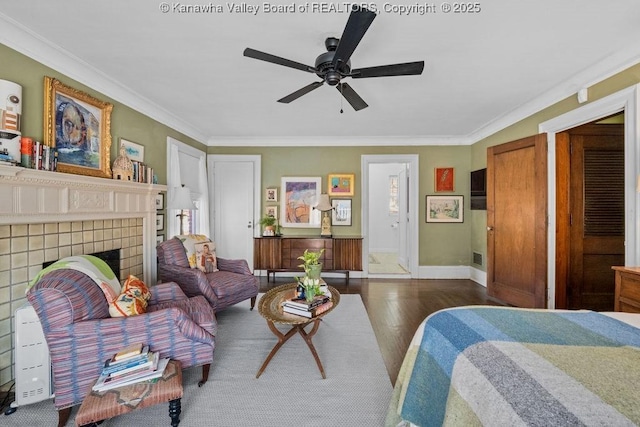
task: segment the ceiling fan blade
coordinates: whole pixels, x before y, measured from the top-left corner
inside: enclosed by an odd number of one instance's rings
[[[342,95],[356,111],[366,108],[369,105],[346,83],[341,83],[336,86],[337,89]]]
[[[363,7],[354,6],[335,52],[333,60],[333,67],[336,69],[339,63],[346,63],[350,58],[355,49],[364,36],[369,27],[375,18],[376,14]]]
[[[415,62],[370,67],[351,70],[352,71],[350,75],[353,79],[360,78],[380,77],[389,76],[414,75],[418,75],[422,74],[424,67],[424,61],[419,61]]]
[[[246,48],[243,53],[244,56],[280,65],[309,72],[315,72],[315,68],[307,65],[290,60],[266,53],[249,48]]]
[[[308,93],[317,88],[323,85],[324,81],[314,82],[288,95],[278,100],[278,102],[285,103],[289,103]]]

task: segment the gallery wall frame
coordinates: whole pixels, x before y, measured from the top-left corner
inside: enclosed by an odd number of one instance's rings
[[[119,143],[120,143],[120,147],[125,146],[125,152],[128,158],[133,161],[144,162],[144,146],[123,138],[120,138]]]
[[[156,217],[156,231],[160,231],[164,230],[164,225],[165,215],[163,214],[157,214]]]
[[[265,200],[268,202],[277,202],[278,200],[278,189],[276,188],[267,188],[265,191]]]
[[[155,197],[155,206],[156,210],[160,210],[164,209],[164,199],[165,201],[164,193],[157,193]]]
[[[265,215],[267,216],[271,216],[277,219],[278,217],[278,205],[273,205],[275,206],[267,206],[265,209]]]
[[[332,199],[331,204],[333,208],[332,211],[332,226],[352,226],[352,199]]]
[[[85,175],[110,178],[112,176],[110,164],[110,152],[112,140],[110,132],[112,104],[98,99],[84,92],[71,87],[54,78],[45,76],[44,85],[44,144],[57,149],[58,157],[57,171]]]
[[[321,177],[281,177],[281,194],[282,198],[280,219],[282,227],[315,228],[319,228],[321,219],[320,212],[313,208],[318,201],[321,193]]]
[[[460,195],[440,196],[428,196],[426,198],[426,223],[462,223],[464,219],[464,196]]]
[[[454,172],[455,172],[453,167],[437,167],[434,171],[434,188],[435,192],[454,192]]]
[[[327,178],[328,178],[328,183],[327,194],[330,196],[353,196],[355,193],[355,174],[343,173],[336,173],[334,174],[329,174]]]

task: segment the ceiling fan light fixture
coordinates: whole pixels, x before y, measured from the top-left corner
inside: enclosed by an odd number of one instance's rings
[[[335,86],[339,83],[341,79],[341,74],[336,71],[331,70],[333,71],[328,71],[325,76],[325,80],[327,84],[331,86]]]

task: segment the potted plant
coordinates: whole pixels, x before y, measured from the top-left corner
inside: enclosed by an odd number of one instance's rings
[[[274,236],[275,234],[275,226],[277,221],[275,217],[271,215],[265,215],[265,216],[261,218],[259,222],[263,228],[263,235],[266,236]]]
[[[320,262],[324,249],[316,252],[312,251],[305,250],[302,256],[301,256],[296,259],[302,260],[304,263],[298,266],[303,268],[305,272],[307,277],[311,279],[319,279],[321,271],[322,265]]]

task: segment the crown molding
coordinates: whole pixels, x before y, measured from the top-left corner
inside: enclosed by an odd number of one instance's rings
[[[207,138],[200,130],[131,89],[111,78],[101,71],[67,51],[54,44],[0,12],[0,27],[4,28],[0,33],[0,43],[5,45],[48,67],[53,69],[135,110],[204,144]]]
[[[468,137],[442,136],[431,136],[427,137],[413,136],[409,137],[405,136],[365,136],[355,137],[333,136],[272,136],[268,137],[221,137],[209,138],[207,146],[230,147],[236,146],[249,147],[288,147],[331,146],[388,146],[392,145],[397,146],[456,146],[469,145],[472,143]],[[393,144],[389,143],[393,140]]]

